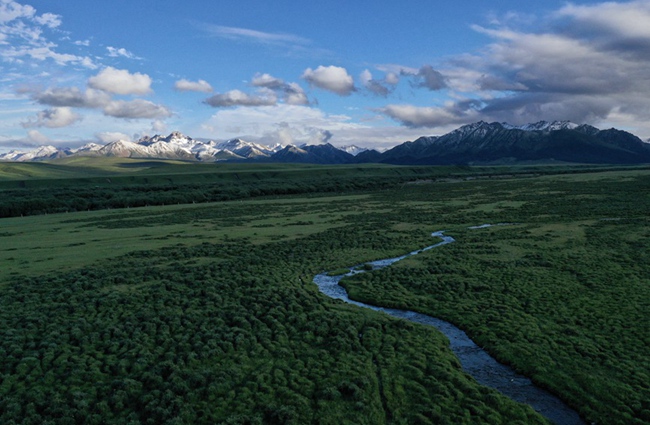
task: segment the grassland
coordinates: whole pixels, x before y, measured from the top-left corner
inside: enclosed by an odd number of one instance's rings
[[[501,360],[514,366],[570,403],[590,422],[620,424],[650,424],[649,310],[650,286],[648,217],[650,172],[641,168],[551,175],[549,169],[500,174],[494,170],[373,168],[362,170],[268,165],[250,172],[250,181],[233,165],[226,179],[210,168],[208,183],[274,180],[298,188],[308,177],[313,190],[217,202],[14,217],[0,220],[0,411],[1,423],[444,423],[546,423],[535,412],[477,384],[462,371],[439,333],[325,298],[310,281],[315,273],[405,253],[432,243],[430,232],[444,229],[458,241],[384,269],[344,280],[352,298],[422,311],[454,322]],[[194,175],[182,164],[155,165],[157,171],[132,161],[137,172],[110,176],[113,185],[116,178],[164,180],[163,167],[180,168],[185,182],[199,185],[203,167]],[[93,177],[71,174],[38,181],[31,190],[84,187]],[[346,189],[341,183],[356,176],[379,179],[381,190],[372,190],[370,185]],[[105,174],[121,164],[93,164],[90,159],[83,166]],[[510,223],[506,226],[470,230],[466,227],[486,223]],[[328,190],[335,176],[340,191]]]

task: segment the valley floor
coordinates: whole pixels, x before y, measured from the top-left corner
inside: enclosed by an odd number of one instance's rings
[[[399,255],[430,244],[430,231],[444,229],[458,241],[382,269],[342,280],[352,298],[365,302],[418,311],[440,317],[459,326],[490,353],[563,399],[588,422],[615,424],[650,424],[650,367],[647,356],[650,346],[650,225],[650,171],[635,169],[584,173],[451,181],[423,176],[421,184],[386,185],[379,190],[347,189],[208,203],[53,214],[0,219],[0,422],[5,423],[348,423],[504,423],[548,423],[532,409],[480,385],[462,370],[445,337],[436,331],[332,300],[319,293],[311,278],[322,271]],[[467,229],[485,223],[513,223],[509,226]]]

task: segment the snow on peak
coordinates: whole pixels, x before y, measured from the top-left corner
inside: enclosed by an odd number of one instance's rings
[[[100,149],[104,146],[99,144],[91,142],[84,145],[72,151],[75,153],[82,152],[89,152],[101,150]]]
[[[493,126],[489,124],[484,121],[480,121],[473,123],[462,126],[455,130],[450,133],[455,136],[465,137],[471,134],[479,135],[483,135],[487,133]]]
[[[0,155],[0,160],[5,160],[22,162],[29,161],[41,161],[70,155],[72,151],[66,148],[62,149],[57,148],[51,145],[43,145],[45,146],[40,146],[28,151],[12,150],[11,151]]]
[[[193,144],[193,140],[191,137],[187,136],[182,133],[178,131],[174,131],[163,140],[169,143],[181,144],[184,145]]]
[[[243,139],[236,138],[217,144],[216,148],[233,153],[246,158],[263,157],[268,157],[277,151],[273,148],[263,145],[242,140]]]
[[[553,131],[567,129],[574,129],[578,127],[578,125],[566,120],[564,121],[554,121],[550,122],[546,121],[540,121],[535,123],[531,123],[519,126],[511,125],[507,123],[501,123],[502,126],[507,129],[516,129],[526,131],[544,131],[548,132]]]
[[[363,148],[353,145],[347,145],[349,146],[344,146],[337,148],[339,149],[350,154],[354,156],[356,156],[359,154],[368,150],[367,148]]]

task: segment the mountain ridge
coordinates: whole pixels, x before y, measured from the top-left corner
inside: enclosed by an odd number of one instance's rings
[[[12,151],[0,155],[0,161],[43,161],[72,156],[107,156],[134,158],[169,159],[202,162],[237,161],[288,162],[326,164],[337,164],[375,162],[402,165],[486,164],[490,163],[543,161],[550,162],[617,163],[639,163],[650,162],[650,145],[631,133],[613,128],[604,130],[585,124],[578,125],[569,121],[545,121],[517,126],[505,123],[478,121],[458,128],[441,136],[426,136],[399,144],[383,152],[355,146],[336,147],[328,143],[317,145],[284,145],[278,144],[271,146],[250,142],[237,138],[221,142],[194,139],[176,130],[167,136],[158,135],[141,137],[137,142],[119,140],[102,145],[90,143],[76,149],[58,148],[50,145],[40,146],[30,151]]]

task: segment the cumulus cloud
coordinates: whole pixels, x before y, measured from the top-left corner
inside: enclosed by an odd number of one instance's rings
[[[154,133],[163,133],[167,131],[167,126],[163,121],[159,120],[156,120],[151,123],[151,128]]]
[[[44,91],[35,93],[31,97],[39,103],[50,106],[63,107],[92,108],[99,108],[104,106],[109,103],[111,99],[110,95],[100,90],[88,89],[82,92],[78,87],[68,87],[66,88],[49,88]]]
[[[453,123],[462,123],[475,119],[477,115],[469,116],[466,114],[459,114],[447,108],[435,107],[418,107],[411,105],[388,105],[378,110],[382,113],[386,115],[408,127],[436,127]]]
[[[103,109],[104,114],[112,117],[130,119],[149,118],[149,119],[170,117],[172,114],[170,110],[164,106],[142,99],[135,99],[130,101],[118,100],[114,100],[108,103]]]
[[[274,77],[267,73],[259,74],[258,72],[251,81],[251,85],[258,87],[264,87],[272,89],[277,89],[282,88],[285,84],[283,80],[278,78]]]
[[[293,105],[306,105],[310,104],[306,94],[302,88],[297,83],[293,82],[285,85],[282,89],[284,94],[283,99],[285,103]]]
[[[46,136],[37,130],[29,130],[28,133],[27,139],[32,143],[36,145],[44,145],[50,142],[50,139]]]
[[[650,50],[650,31],[636,18],[650,17],[648,2],[630,2],[617,4],[609,3],[587,6],[566,6],[557,13],[565,20],[557,24],[563,30],[556,33],[531,33],[504,28],[488,29],[478,27],[474,28],[494,39],[486,55],[479,60],[485,74],[480,82],[482,90],[512,90],[504,95],[485,100],[484,112],[513,120],[542,118],[539,114],[547,114],[551,111],[565,112],[574,119],[596,122],[607,119],[608,115],[617,108],[630,112],[634,110],[641,120],[650,119],[650,108],[644,100],[650,96],[650,81],[645,77]],[[629,17],[629,22],[622,22]]]
[[[380,81],[373,79],[372,73],[366,68],[360,75],[360,80],[362,85],[373,94],[385,97],[391,92],[392,88],[388,86],[394,86],[399,82],[399,78],[394,74],[390,73],[384,81]]]
[[[334,66],[320,66],[314,70],[307,68],[303,73],[301,77],[311,85],[325,90],[330,91],[342,96],[347,96],[356,90],[354,86],[353,78],[350,76],[345,68]]]
[[[557,12],[557,16],[571,19],[571,27],[570,31],[574,33],[578,32],[584,37],[600,43],[603,47],[608,46],[615,48],[643,47],[647,49],[650,38],[650,3],[646,0],[641,0],[621,3],[617,2],[608,2],[595,5],[577,5],[569,3]]]
[[[399,77],[396,73],[392,72],[388,72],[385,77],[384,80],[386,84],[393,85],[393,86],[398,84],[399,82]]]
[[[436,70],[430,65],[424,65],[416,72],[405,68],[400,71],[402,75],[414,77],[415,81],[413,84],[416,87],[426,88],[430,90],[435,91],[448,87],[446,80],[442,73]]]
[[[411,77],[415,87],[433,90],[447,89],[450,93],[449,101],[442,106],[418,107],[411,105],[388,105],[378,111],[408,127],[438,127],[447,123],[461,124],[481,119],[488,121],[503,121],[519,124],[541,120],[567,119],[580,123],[620,125],[635,132],[634,121],[638,129],[648,131],[644,123],[650,121],[650,81],[647,77],[647,67],[650,56],[650,3],[646,1],[612,2],[584,5],[568,4],[546,17],[543,28],[536,27],[529,21],[525,26],[513,19],[495,20],[496,25],[492,27],[473,26],[474,30],[488,37],[491,42],[478,54],[468,54],[455,57],[435,69],[427,64],[417,70],[400,69],[400,75]]]
[[[347,115],[329,114],[317,108],[297,105],[280,104],[276,106],[264,106],[248,108],[243,107],[219,110],[201,126],[201,131],[216,137],[232,138],[239,137],[249,140],[271,145],[276,143],[287,144],[309,144],[329,142],[337,146],[354,144],[358,146],[379,147],[389,147],[422,136],[422,130],[399,126],[389,126],[375,127],[353,122],[353,118]]]
[[[67,127],[82,119],[82,117],[74,112],[71,108],[65,107],[54,107],[56,108],[47,109],[39,112],[35,118],[22,123],[20,124],[25,128],[41,127],[54,128]]]
[[[110,67],[106,67],[95,76],[88,79],[88,85],[93,88],[105,91],[110,93],[122,95],[145,95],[152,93],[151,86],[152,80],[148,75],[139,73],[131,73],[127,70],[123,70]]]
[[[362,127],[358,124],[352,123],[350,116],[328,114],[317,108],[300,105],[279,104],[275,106],[241,107],[219,110],[203,126],[203,130],[224,137],[244,137],[251,140],[263,140],[267,143],[275,143],[291,141],[297,143],[306,143],[313,139],[315,134],[325,130],[335,134],[341,129],[356,128]]]
[[[297,83],[287,83],[281,79],[277,78],[265,73],[263,74],[257,73],[251,81],[251,85],[268,89],[276,92],[276,93],[285,103],[295,105],[308,105],[309,101],[305,92]]]
[[[277,100],[275,94],[271,91],[262,92],[260,95],[250,95],[239,90],[233,90],[223,93],[219,93],[204,100],[204,103],[214,107],[252,106],[276,105]]]
[[[206,81],[201,79],[197,81],[190,81],[186,79],[182,79],[175,82],[174,87],[175,90],[183,92],[189,91],[209,93],[213,91],[213,87]]]
[[[131,141],[130,136],[124,133],[118,132],[99,132],[94,135],[98,142],[103,143],[101,144],[106,144],[120,140]]]

